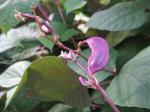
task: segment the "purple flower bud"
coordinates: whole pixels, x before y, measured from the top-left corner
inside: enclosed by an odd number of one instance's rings
[[[87,44],[91,50],[91,53],[88,59],[88,69],[87,67],[89,74],[89,75],[93,75],[96,72],[103,69],[107,64],[109,59],[109,47],[107,43],[103,38],[99,37],[93,37],[91,38],[90,38],[80,43],[80,45]]]

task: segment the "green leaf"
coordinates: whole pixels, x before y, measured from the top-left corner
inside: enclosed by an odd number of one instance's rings
[[[108,64],[106,68],[114,70],[112,69],[116,69],[116,65],[115,62],[117,55],[118,57],[118,52],[116,50],[112,49],[110,51],[110,59]],[[68,66],[73,70],[80,75],[84,76],[84,77],[88,78],[87,73],[86,73],[78,66],[72,62],[68,62]],[[104,71],[100,71],[96,73],[95,74],[95,75],[97,79],[99,82],[104,80],[108,77],[112,75],[111,73]],[[91,49],[86,49],[88,50],[84,50],[82,53],[82,55],[83,55],[88,59],[89,56],[91,51],[89,50]],[[82,58],[77,59],[86,67],[87,67],[87,62]]]
[[[26,13],[30,13],[32,12],[31,7],[32,4],[37,5],[38,5],[39,1],[40,0],[22,0],[24,1],[16,0],[5,0],[5,3],[4,0],[1,4],[0,2],[0,13],[1,17],[0,22],[0,29],[5,32],[6,32],[13,27],[17,25],[20,21],[16,20],[15,15],[16,11],[15,13],[15,10]]]
[[[39,40],[42,45],[43,43],[43,46],[48,48],[48,49],[52,50],[54,46],[54,43],[52,41],[51,43],[49,39],[45,37],[40,37],[42,38],[38,38],[38,42]]]
[[[70,106],[62,104],[56,104],[55,106],[51,108],[48,112],[80,112],[80,111]]]
[[[51,24],[54,29],[57,33],[61,35],[61,34],[65,32],[66,29],[67,31],[67,25],[60,22],[53,21]]]
[[[134,29],[140,27],[145,23],[146,23],[149,15],[143,12],[145,11],[144,7],[141,7],[140,3],[133,1],[129,1],[131,2],[125,2],[119,3],[110,8],[103,11],[100,11],[94,14],[91,18],[87,25],[92,28],[95,28],[100,30],[117,31],[129,30]]]
[[[34,98],[39,99],[43,101],[60,101],[73,106],[80,108],[82,108],[89,105],[90,101],[89,100],[87,89],[81,85],[78,79],[78,75],[70,69],[57,57],[52,56],[48,56],[39,59],[33,62],[30,67],[26,70],[16,94],[21,92],[23,96],[26,96],[26,93],[30,92]]]
[[[78,31],[74,29],[70,29],[66,30],[61,36],[60,39],[62,41],[66,41],[73,36],[74,36],[80,33],[78,32],[80,31]]]
[[[6,88],[12,87],[17,85],[19,83],[24,72],[30,64],[30,62],[28,61],[22,61],[18,62],[9,67],[7,70],[0,75],[0,86]]]
[[[149,70],[150,64],[150,46],[142,51],[127,63],[124,66],[118,76],[114,78],[111,84],[108,89],[108,93],[110,97],[113,101],[116,104],[121,106],[132,107],[149,108],[150,110],[150,104],[149,102],[150,96],[149,92],[150,88],[150,68]]]
[[[24,73],[24,72],[31,63],[28,61],[22,61],[18,62],[9,67],[5,72],[0,75],[0,86],[6,88],[8,88],[8,90],[6,94],[6,97],[5,110],[6,108],[9,104],[11,100],[12,99],[15,92],[17,88],[18,83],[20,82],[22,77]]]
[[[133,38],[129,38],[124,41],[115,48],[119,51],[119,53],[118,57],[116,61],[117,70],[120,71],[120,70],[126,62],[133,58],[136,54],[146,47],[150,45],[150,42],[145,39],[138,37],[131,37]]]
[[[26,41],[30,41],[30,40],[32,41],[36,39],[37,36],[38,38],[38,31],[35,24],[34,23],[30,23],[28,24],[16,29],[12,29],[6,34],[4,34],[4,33],[0,35],[0,44],[1,42],[0,47],[0,53],[1,53],[11,48],[16,47],[18,46],[23,47],[22,43],[20,42],[24,40]]]
[[[148,109],[141,108],[129,107],[119,107],[119,110],[122,112],[149,112],[150,110]],[[112,112],[112,111],[111,107],[107,104],[106,103],[103,107],[102,112]]]
[[[10,57],[8,57],[12,59],[11,60],[12,62],[20,60],[28,59],[35,56],[39,56],[41,54],[48,54],[48,51],[46,50],[39,50],[41,46],[37,46],[37,47],[30,48],[18,53],[13,52],[15,53]]]
[[[113,47],[117,45],[125,39],[131,36],[133,36],[138,32],[134,31],[120,31],[116,32],[111,32],[107,35],[106,39],[110,47]]]
[[[66,9],[67,13],[69,13],[77,9],[79,9],[86,5],[86,1],[84,0],[67,0],[64,5]]]

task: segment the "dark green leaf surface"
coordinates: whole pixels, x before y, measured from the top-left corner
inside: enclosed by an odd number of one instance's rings
[[[0,29],[5,32],[9,30],[11,28],[17,25],[20,21],[16,20],[15,16],[16,10],[22,12],[27,13],[31,13],[31,4],[37,5],[39,2],[39,0],[6,0],[0,3],[0,16],[1,14],[0,23]]]
[[[107,35],[106,39],[110,47],[114,47],[115,46],[121,42],[125,39],[129,37],[133,36],[138,32],[134,31],[118,31],[116,32],[111,32]]]
[[[66,9],[66,12],[69,13],[77,9],[79,9],[83,7],[85,4],[86,6],[86,1],[84,0],[67,0],[64,5]]]
[[[89,101],[87,89],[83,87],[80,83],[78,79],[78,75],[67,67],[61,60],[56,57],[51,56],[47,57],[41,58],[32,63],[25,73],[18,90],[18,93],[21,89],[21,91],[25,91],[24,94],[25,96],[28,92],[32,93],[32,97],[39,99],[43,101],[61,101],[67,104],[72,105],[79,108],[82,108],[89,105],[90,101]]]
[[[69,29],[67,30],[61,35],[60,40],[62,41],[66,41],[71,38],[71,37],[76,35],[79,34],[79,31],[78,31],[74,29]]]
[[[48,49],[52,50],[54,46],[54,42],[53,44],[49,39],[45,37],[40,37],[42,38],[38,38],[38,42],[39,40],[40,42],[43,46],[48,48]]]
[[[70,106],[62,104],[56,104],[55,106],[51,108],[48,112],[80,112],[80,111]]]
[[[150,93],[149,95],[150,87],[150,68],[149,70],[150,64],[150,46],[142,51],[127,63],[124,66],[118,76],[114,78],[111,84],[108,88],[108,91],[109,95],[114,102],[116,104],[121,106],[132,107],[150,108],[150,102],[149,104],[150,98]]]
[[[87,25],[92,28],[95,28],[101,30],[116,31],[129,30],[137,28],[141,26],[146,22],[148,18],[148,14],[144,13],[145,8],[141,6],[140,3],[141,2],[129,1],[131,2],[127,2],[119,3],[110,8],[103,11],[96,12],[92,17],[88,23]]]

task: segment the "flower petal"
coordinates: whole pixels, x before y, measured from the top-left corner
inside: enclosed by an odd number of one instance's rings
[[[107,65],[109,58],[109,47],[107,43],[103,38],[99,37],[92,37],[80,43],[80,45],[85,44],[87,44],[91,50],[91,53],[88,59],[88,71],[90,75],[91,75],[98,71],[102,69]]]

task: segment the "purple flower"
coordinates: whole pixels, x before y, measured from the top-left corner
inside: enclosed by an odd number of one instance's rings
[[[103,38],[99,37],[92,37],[88,39],[81,42],[80,45],[87,44],[91,50],[91,53],[88,59],[88,69],[87,67],[89,75],[93,75],[96,72],[103,69],[107,64],[109,59],[109,47],[107,43]]]

